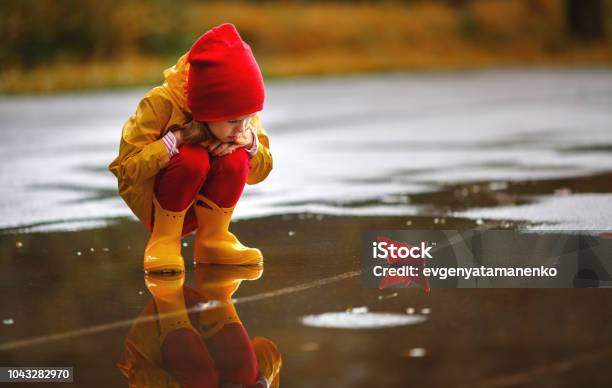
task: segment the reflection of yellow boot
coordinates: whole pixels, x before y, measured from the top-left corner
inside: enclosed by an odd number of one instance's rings
[[[205,301],[215,301],[215,305],[200,312],[199,318],[200,332],[204,338],[208,338],[214,335],[226,325],[232,323],[241,323],[233,304],[232,296],[238,288],[243,280],[255,280],[259,278],[263,272],[263,266],[225,265],[217,265],[199,264],[196,265],[194,277],[197,291]]]
[[[195,269],[194,278],[198,293],[206,300],[230,301],[233,295],[244,280],[250,281],[259,279],[263,272],[263,265],[224,265],[202,264],[197,264]]]
[[[158,387],[161,381],[168,387],[178,388],[179,384],[171,373],[165,368],[162,346],[173,333],[188,332],[195,338],[200,339],[199,334],[189,327],[184,316],[180,317],[180,311],[185,308],[181,303],[182,288],[184,273],[168,276],[163,276],[159,274],[145,274],[145,284],[153,296],[153,301],[147,304],[132,326],[125,340],[125,347],[117,366],[127,379],[129,387]],[[169,318],[175,319],[181,323],[173,325]],[[179,315],[173,315],[178,311]]]
[[[155,213],[153,230],[145,250],[144,259],[144,270],[147,272],[180,272],[184,271],[184,261],[181,255],[181,239],[183,224],[186,212],[189,206],[185,210],[177,212],[169,211],[162,208],[156,198],[153,198]]]
[[[198,333],[189,320],[184,298],[183,287],[185,276],[184,272],[177,275],[169,276],[150,274],[145,274],[145,283],[150,292],[153,296],[159,320],[159,327],[160,331],[159,344],[163,344],[166,337],[169,333],[181,328],[184,328],[192,331]]]
[[[200,194],[196,198],[196,206],[194,207],[198,223],[198,227],[194,251],[194,261],[201,263],[230,264],[238,265],[251,264],[259,264],[264,260],[260,249],[245,247],[229,230],[230,221],[234,208],[221,208],[209,199]]]
[[[275,344],[270,340],[263,337],[256,337],[251,341],[257,358],[260,374],[267,380],[269,388],[278,388],[280,383],[280,371],[282,364],[281,354]]]

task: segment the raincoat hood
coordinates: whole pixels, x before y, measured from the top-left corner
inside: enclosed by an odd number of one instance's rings
[[[185,54],[180,57],[175,65],[163,71],[163,74],[165,79],[162,86],[176,105],[178,107],[184,112],[186,116],[191,117],[191,112],[187,103],[187,82],[190,66],[188,60],[187,61],[188,54]]]

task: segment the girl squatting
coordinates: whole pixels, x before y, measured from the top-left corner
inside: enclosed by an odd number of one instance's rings
[[[272,168],[272,156],[270,152],[268,136],[262,127],[258,114],[263,108],[265,94],[263,77],[250,48],[241,38],[232,24],[223,24],[207,32],[197,40],[186,55],[182,56],[174,66],[164,71],[165,83],[149,91],[140,102],[134,114],[128,119],[123,128],[118,156],[109,166],[109,170],[117,177],[119,194],[151,234],[144,253],[144,268],[146,272],[184,271],[184,262],[181,253],[181,237],[197,229],[193,260],[199,263],[232,264],[257,264],[263,261],[262,253],[257,249],[244,246],[228,229],[233,210],[242,193],[245,183],[255,184],[265,180]]]

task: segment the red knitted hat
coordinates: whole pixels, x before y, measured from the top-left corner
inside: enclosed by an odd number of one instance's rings
[[[242,40],[233,24],[225,23],[208,31],[197,40],[190,50],[188,57],[190,65],[187,86],[187,101],[194,120],[201,121],[223,121],[250,114],[262,110],[265,96],[263,78],[249,45]]]

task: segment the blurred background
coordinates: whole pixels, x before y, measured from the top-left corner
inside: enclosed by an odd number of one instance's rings
[[[206,30],[225,21],[236,24],[244,39],[250,43],[266,77],[393,70],[470,69],[495,66],[535,65],[539,66],[612,65],[612,0],[417,0],[395,1],[249,1],[242,2],[153,0],[149,1],[41,0],[11,0],[0,3],[0,59],[3,65],[0,71],[0,93],[33,93],[75,89],[116,87],[157,84],[161,78],[161,69],[170,66]]]

